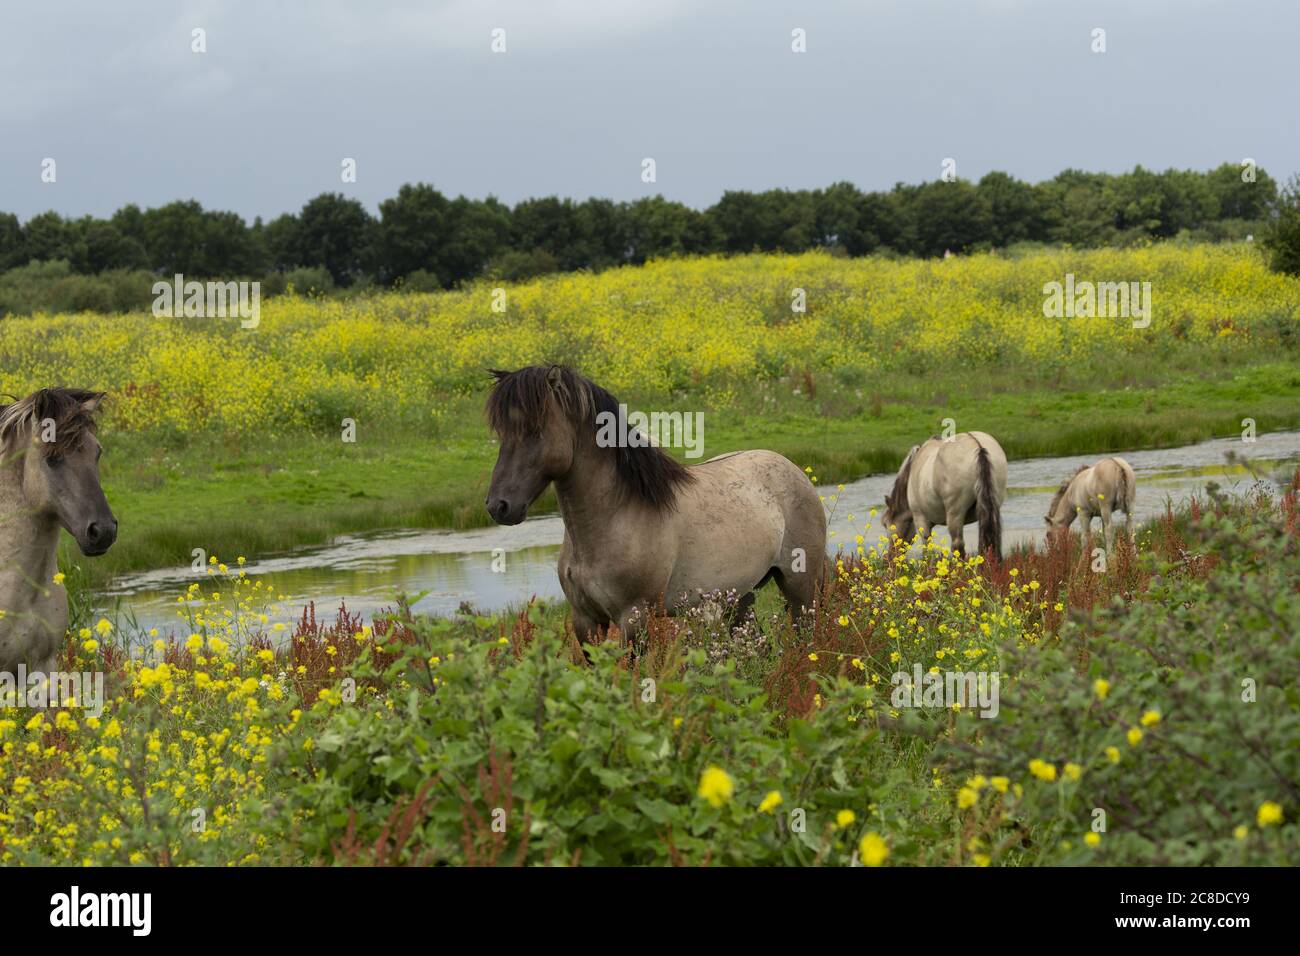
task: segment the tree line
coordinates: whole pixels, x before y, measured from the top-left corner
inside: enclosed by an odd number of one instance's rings
[[[1258,231],[1278,215],[1279,187],[1263,169],[1228,163],[1206,172],[1136,168],[1120,175],[1066,170],[1050,180],[1030,184],[998,171],[973,182],[961,179],[897,185],[890,191],[865,192],[845,181],[817,190],[727,191],[715,205],[701,211],[657,195],[630,202],[534,198],[509,206],[495,199],[450,198],[424,182],[404,185],[373,214],[359,201],[334,192],[312,198],[299,212],[249,224],[237,213],[208,210],[192,199],[143,210],[131,203],[105,219],[42,213],[21,224],[14,214],[0,213],[0,271],[63,259],[70,272],[84,276],[129,269],[199,278],[274,275],[302,268],[324,270],[334,286],[403,282],[421,288],[450,287],[485,274],[511,280],[548,272],[603,268],[674,255],[825,249],[852,257],[879,252],[928,257],[1036,242],[1096,246],[1188,235],[1209,240],[1236,238]]]

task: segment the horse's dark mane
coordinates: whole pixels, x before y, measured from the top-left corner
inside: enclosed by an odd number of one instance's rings
[[[1089,467],[1085,464],[1079,466],[1070,476],[1063,480],[1052,499],[1046,516],[1049,521],[1056,510],[1059,503],[1066,493],[1076,477]]]
[[[613,395],[567,366],[526,366],[514,372],[490,370],[497,379],[485,404],[489,425],[502,439],[542,433],[553,413],[565,414],[580,429],[589,428],[594,442],[598,416],[603,412],[618,416],[619,402]],[[675,505],[677,488],[695,479],[688,469],[658,448],[648,444],[640,447],[617,447],[604,450],[615,455],[616,474],[624,493],[659,510],[671,509]]]
[[[886,497],[885,502],[887,509],[895,513],[909,509],[907,490],[912,464],[916,455],[922,446],[918,444],[910,450],[901,467],[894,484]],[[932,436],[932,440],[938,436]]]
[[[94,432],[96,425],[93,412],[86,410],[85,404],[103,399],[105,393],[83,389],[61,387],[41,388],[28,396],[8,404],[0,404],[0,450],[4,449],[21,433],[40,426],[47,419],[54,421],[55,441],[40,443],[41,454],[47,458],[56,460],[80,447],[86,434]]]
[[[896,514],[906,510],[908,506],[907,495],[907,486],[910,474],[910,470],[913,456],[909,454],[902,466],[890,491],[887,495],[885,501],[886,506],[889,511]]]

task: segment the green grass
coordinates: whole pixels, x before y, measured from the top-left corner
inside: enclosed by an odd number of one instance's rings
[[[1147,447],[1169,447],[1240,434],[1242,418],[1251,417],[1260,433],[1300,427],[1300,374],[1294,361],[1189,348],[1179,353],[1123,358],[1112,367],[1078,369],[1075,380],[1045,380],[1029,370],[950,371],[915,377],[892,376],[861,382],[852,373],[819,375],[812,398],[803,383],[759,382],[724,407],[705,411],[705,456],[746,448],[768,447],[815,471],[823,485],[894,470],[910,445],[940,430],[943,419],[952,417],[959,431],[979,429],[997,436],[1010,458],[1102,453]],[[162,445],[151,435],[104,432],[103,476],[107,494],[120,522],[120,540],[106,556],[91,561],[80,556],[65,535],[63,566],[82,565],[87,585],[99,584],[116,572],[187,564],[195,547],[229,560],[240,554],[253,558],[299,546],[325,543],[341,533],[400,527],[466,529],[490,523],[482,504],[497,451],[481,415],[481,396],[452,399],[437,437],[361,423],[356,444],[344,444],[337,435],[217,436],[199,443]],[[699,398],[680,396],[623,396],[633,407],[699,409]],[[549,491],[531,513],[555,509]]]

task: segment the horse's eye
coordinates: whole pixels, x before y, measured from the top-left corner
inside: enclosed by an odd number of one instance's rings
[[[63,465],[63,459],[56,457],[51,457],[46,459],[46,463],[48,467],[57,469]]]

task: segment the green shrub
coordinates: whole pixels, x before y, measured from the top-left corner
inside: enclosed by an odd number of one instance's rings
[[[329,272],[322,267],[297,267],[285,273],[284,278],[286,291],[291,287],[298,295],[310,295],[331,292],[334,288],[334,281]]]
[[[1160,567],[1144,599],[1111,605],[1094,617],[1070,621],[1056,641],[1006,650],[1002,662],[1013,679],[1005,683],[998,720],[964,722],[946,757],[952,774],[974,776],[979,801],[968,809],[967,826],[984,835],[995,859],[1009,848],[1021,852],[1021,835],[1032,832],[1037,856],[1045,862],[1136,865],[1283,864],[1300,859],[1300,829],[1295,825],[1300,774],[1300,538],[1285,523],[1295,521],[1294,499],[1279,517],[1230,509],[1224,516],[1211,512],[1192,524],[1185,563]],[[1195,562],[1218,562],[1207,576],[1182,573]],[[985,782],[1005,777],[1013,788],[1002,794]],[[1282,821],[1267,822],[1273,805],[1284,813]],[[1105,831],[1093,837],[1094,820],[1104,821]]]
[[[376,840],[402,830],[380,858],[385,862],[646,864],[683,863],[746,864],[849,863],[867,831],[884,829],[870,818],[872,808],[893,822],[893,856],[907,858],[941,842],[941,832],[927,823],[928,789],[905,785],[912,768],[879,746],[878,733],[861,721],[873,691],[843,679],[826,682],[825,703],[810,719],[780,724],[758,688],[739,680],[731,664],[709,668],[702,650],[685,651],[680,677],[653,684],[627,669],[614,643],[592,648],[592,668],[572,664],[570,643],[539,629],[528,639],[491,639],[493,623],[483,619],[485,630],[472,640],[449,620],[419,624],[419,643],[389,669],[387,680],[410,676],[410,687],[364,705],[338,704],[305,746],[300,736],[285,739],[272,764],[300,781],[264,812],[254,809],[248,816],[265,822],[266,834],[293,832],[307,860],[376,862]]]

